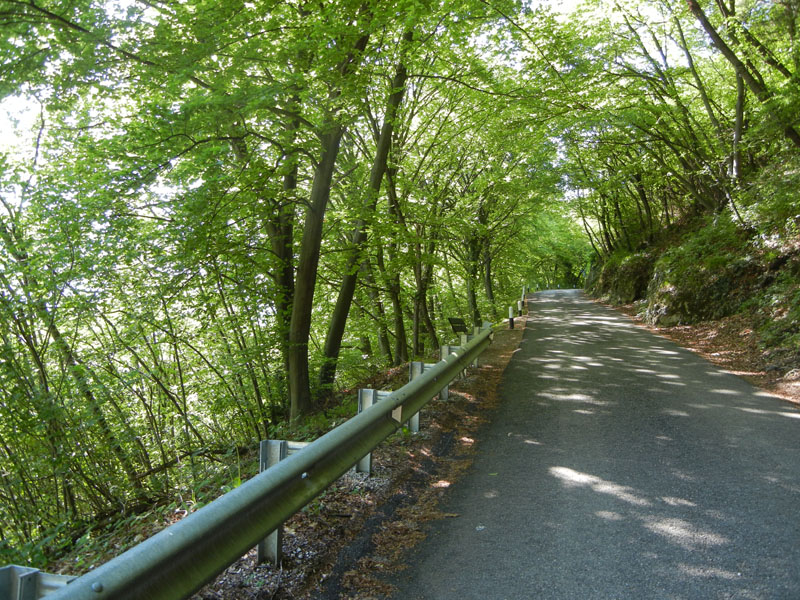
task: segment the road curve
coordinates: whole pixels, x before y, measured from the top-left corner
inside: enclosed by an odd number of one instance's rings
[[[666,340],[633,325],[627,317],[589,301],[579,290],[561,290],[534,294],[524,339],[504,376],[502,406],[482,435],[473,469],[452,488],[444,510],[459,517],[435,522],[406,569],[397,576],[395,599],[460,599],[794,599],[800,598],[800,412]]]

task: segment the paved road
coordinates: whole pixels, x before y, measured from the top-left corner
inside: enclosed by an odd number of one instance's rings
[[[531,303],[532,317],[521,346],[504,376],[503,406],[483,434],[474,467],[454,488],[445,509],[461,516],[436,522],[407,569],[398,576],[398,599],[624,599],[800,599],[800,412],[662,338],[634,326],[626,317],[591,302],[577,290],[538,293]]]

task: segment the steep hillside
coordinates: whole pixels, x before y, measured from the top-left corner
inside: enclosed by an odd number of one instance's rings
[[[773,379],[784,377],[794,378],[800,365],[800,239],[763,235],[739,226],[726,214],[698,218],[670,229],[655,243],[645,250],[631,253],[618,251],[601,264],[597,264],[590,274],[587,287],[592,295],[614,304],[626,306],[647,324],[663,328],[692,325],[709,333],[709,323],[716,323],[715,332],[725,332],[728,346],[738,338],[740,344],[750,344],[754,350],[746,352],[756,371],[772,375]],[[715,348],[706,344],[706,352],[713,353]]]

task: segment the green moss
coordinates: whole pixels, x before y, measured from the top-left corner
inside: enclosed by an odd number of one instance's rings
[[[664,252],[655,263],[653,274],[648,290],[648,303],[646,315],[650,322],[665,325],[684,324],[719,318],[735,313],[751,293],[762,267],[759,261],[753,257],[753,248],[746,234],[727,217],[723,215],[705,219],[678,244]]]

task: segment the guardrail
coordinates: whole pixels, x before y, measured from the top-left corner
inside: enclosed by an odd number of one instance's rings
[[[390,395],[324,435],[303,449],[261,473],[192,514],[48,596],[48,600],[91,600],[116,599],[178,600],[188,596],[211,580],[324,490],[417,412],[474,360],[491,343],[492,329],[487,327],[456,352],[444,357],[435,366]]]

